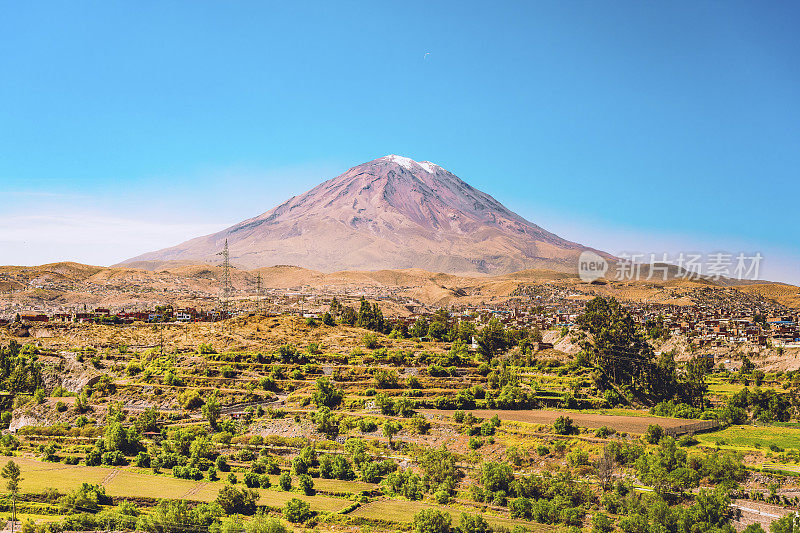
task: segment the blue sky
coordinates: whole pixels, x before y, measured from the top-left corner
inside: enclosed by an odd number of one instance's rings
[[[612,252],[759,251],[765,256],[762,277],[800,282],[800,67],[800,6],[790,2],[277,2],[103,2],[5,3],[0,21],[0,218],[0,264],[31,264],[68,259],[103,265],[216,230],[259,213],[359,163],[391,153],[437,162],[534,222],[565,237]]]

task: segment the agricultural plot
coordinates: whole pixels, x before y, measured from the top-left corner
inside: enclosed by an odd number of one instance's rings
[[[594,414],[590,412],[566,410],[486,410],[480,409],[470,411],[476,416],[482,418],[490,418],[496,415],[502,420],[521,422],[532,424],[552,425],[559,416],[567,416],[571,418],[576,426],[596,429],[605,426],[614,429],[619,432],[626,432],[636,434],[644,434],[649,425],[659,425],[666,429],[686,424],[687,420],[661,417],[643,416],[620,416],[600,414]],[[451,416],[455,411],[433,410],[423,410],[427,414],[445,414]]]
[[[695,436],[703,445],[716,446],[723,448],[747,450],[769,450],[771,445],[784,449],[800,449],[800,429],[790,427],[742,425],[738,426],[731,426],[722,430],[710,433],[700,434]]]

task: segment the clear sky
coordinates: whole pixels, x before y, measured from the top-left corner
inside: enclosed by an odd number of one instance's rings
[[[532,221],[567,238],[612,252],[759,251],[765,256],[762,277],[800,282],[800,5],[795,2],[403,1],[347,2],[163,2],[3,2],[0,33],[0,264],[31,264],[67,259],[106,265],[224,227],[264,211],[361,162],[392,153],[438,163]]]

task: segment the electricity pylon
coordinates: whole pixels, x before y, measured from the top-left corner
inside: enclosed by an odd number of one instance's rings
[[[226,238],[223,250],[217,254],[223,256],[222,288],[222,294],[220,299],[220,303],[222,310],[222,315],[223,331],[224,329],[224,320],[228,314],[229,302],[232,292],[230,277],[230,266],[228,242]]]
[[[262,291],[262,280],[261,273],[258,273],[257,278],[257,290],[256,299],[257,307],[256,311],[259,316],[262,314],[262,299],[261,295]]]

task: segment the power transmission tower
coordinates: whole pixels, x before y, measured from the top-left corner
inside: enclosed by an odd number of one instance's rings
[[[260,273],[258,273],[257,278],[257,296],[256,294],[257,309],[256,311],[259,316],[262,314],[262,300],[261,296],[262,290],[262,278]]]
[[[223,259],[222,290],[222,294],[220,302],[222,311],[223,331],[224,329],[224,321],[228,314],[229,308],[229,301],[232,294],[232,290],[230,278],[230,266],[228,242],[226,238],[223,250],[216,255],[222,255]]]

